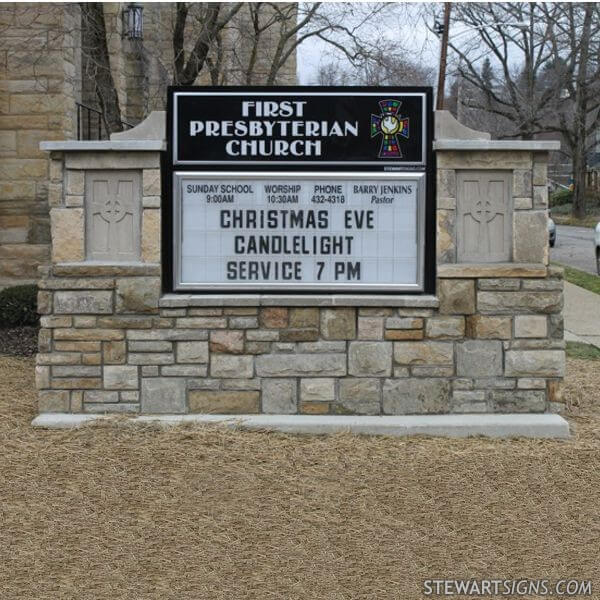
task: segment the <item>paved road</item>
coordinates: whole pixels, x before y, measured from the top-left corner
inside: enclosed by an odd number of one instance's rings
[[[600,348],[600,295],[591,292],[575,285],[565,282],[564,287],[564,308],[563,312],[565,328],[565,339],[568,341],[577,341],[595,345]]]
[[[550,260],[577,268],[591,273],[596,274],[596,264],[593,241],[594,239],[594,230],[591,228],[564,226],[557,226],[557,241],[555,247],[550,249]]]
[[[600,348],[600,295],[594,293],[569,283],[565,281],[564,294],[564,300],[565,340],[570,341],[577,341],[592,344]],[[596,264],[594,250],[594,229],[588,228],[565,226],[557,226],[557,242],[554,248],[550,248],[550,259],[554,261],[596,274]]]

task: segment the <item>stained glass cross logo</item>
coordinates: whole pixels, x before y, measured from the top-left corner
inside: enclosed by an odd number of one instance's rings
[[[401,101],[388,99],[379,101],[381,111],[380,115],[371,114],[371,136],[372,138],[378,135],[382,136],[381,144],[379,154],[379,158],[401,158],[402,156],[398,140],[398,135],[408,140],[409,136],[409,118],[399,116],[399,112]]]

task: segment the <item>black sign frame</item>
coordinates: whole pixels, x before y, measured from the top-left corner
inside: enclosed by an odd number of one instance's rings
[[[433,92],[431,87],[366,86],[227,86],[170,86],[168,90],[167,107],[167,149],[161,156],[163,201],[162,206],[162,237],[163,291],[167,293],[191,293],[174,289],[174,267],[173,172],[212,171],[226,173],[236,171],[271,171],[275,174],[279,171],[330,171],[343,172],[359,170],[375,174],[379,172],[421,172],[426,174],[426,187],[423,262],[423,289],[418,291],[380,291],[380,295],[419,295],[435,293],[436,278],[436,166],[433,145],[434,116],[433,107]],[[175,164],[174,133],[174,96],[181,92],[198,92],[215,95],[248,93],[249,95],[274,94],[302,96],[321,92],[333,95],[352,97],[362,93],[384,98],[408,94],[423,94],[424,100],[423,129],[424,155],[423,164],[405,164],[401,162],[375,161],[371,164],[339,162],[335,164],[297,161],[293,164],[279,164],[275,161],[266,161],[252,164],[248,161],[212,164],[206,162],[190,164]],[[345,291],[333,288],[330,292],[318,292],[336,294],[373,294],[368,291]],[[231,295],[252,293],[240,286],[239,291],[222,291],[218,295]],[[294,290],[294,294],[315,294],[314,290]],[[271,295],[290,293],[285,290],[271,290]],[[211,292],[199,289],[195,293],[207,294]]]

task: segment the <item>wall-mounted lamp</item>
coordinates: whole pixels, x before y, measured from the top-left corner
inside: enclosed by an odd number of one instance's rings
[[[140,4],[134,3],[130,3],[123,11],[123,35],[131,40],[143,38],[143,8]]]

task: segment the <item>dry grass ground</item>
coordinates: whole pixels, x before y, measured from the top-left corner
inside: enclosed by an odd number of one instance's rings
[[[572,215],[557,215],[554,208],[552,211],[552,217],[556,224],[563,225],[594,228],[600,220],[600,215],[596,214],[587,215],[582,218],[573,217]]]
[[[0,599],[136,599],[407,599],[422,598],[422,580],[435,577],[508,577],[559,578],[567,576],[593,580],[595,598],[600,598],[600,412],[599,408],[600,362],[571,359],[566,393],[577,434],[573,441],[512,441],[368,438],[351,436],[305,437],[231,431],[220,428],[159,430],[106,425],[74,431],[35,431],[28,425],[35,412],[31,359],[0,357]]]

